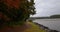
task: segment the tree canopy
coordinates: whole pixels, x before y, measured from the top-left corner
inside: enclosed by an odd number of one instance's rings
[[[8,21],[12,20],[10,21],[17,21],[15,22],[21,21],[21,23],[24,23],[22,22],[26,20],[31,16],[29,15],[34,15],[35,13],[35,12],[34,8],[35,10],[34,3],[35,5],[34,0],[29,0],[31,1],[25,0],[0,0],[0,12],[1,12],[5,15],[0,17],[3,17],[1,19],[5,20],[3,21],[7,20],[7,18],[11,20]],[[6,19],[4,18],[5,16],[6,18]],[[10,22],[9,21],[9,23],[10,23]]]
[[[1,12],[8,16],[8,17],[13,18],[14,18],[15,21],[20,14],[21,18],[20,16],[21,19],[26,19],[30,17],[28,16],[35,14],[35,10],[33,9],[35,9],[34,4],[34,0],[29,0],[31,1],[25,0],[3,0],[5,1],[1,0],[0,3],[0,7],[1,5],[0,9],[1,7],[0,12]],[[14,16],[19,15],[16,17]],[[22,18],[22,16],[23,16],[23,17]],[[16,18],[16,19],[15,20],[15,18]]]

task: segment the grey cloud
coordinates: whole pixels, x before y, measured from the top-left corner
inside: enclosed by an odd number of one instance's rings
[[[49,16],[55,14],[60,14],[60,0],[35,0],[35,5],[37,13],[37,14],[34,15],[34,17],[38,17],[45,16]]]

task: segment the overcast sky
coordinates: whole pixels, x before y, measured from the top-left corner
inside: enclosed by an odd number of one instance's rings
[[[35,11],[36,9],[36,14],[31,17],[37,17],[48,16],[56,14],[60,14],[60,0],[35,0],[35,9],[36,7]]]

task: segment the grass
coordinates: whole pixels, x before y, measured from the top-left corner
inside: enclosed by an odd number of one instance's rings
[[[27,23],[31,25],[31,28],[25,30],[25,32],[46,32],[46,30],[41,29],[39,26],[34,24],[34,23],[29,22]]]

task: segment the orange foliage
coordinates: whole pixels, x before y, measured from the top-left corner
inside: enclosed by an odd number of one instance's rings
[[[20,0],[4,0],[5,4],[9,7],[12,7],[19,8],[20,2]]]

